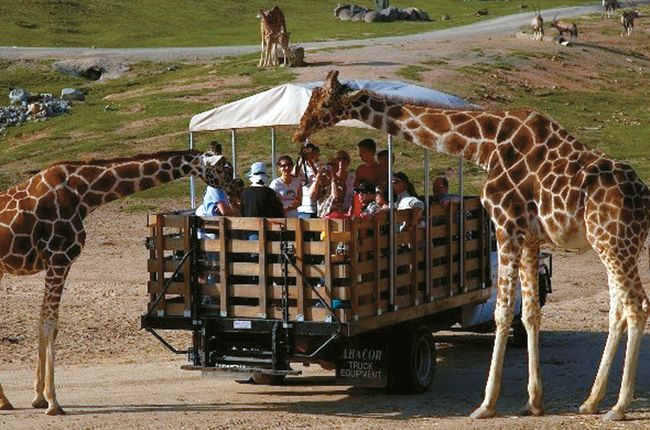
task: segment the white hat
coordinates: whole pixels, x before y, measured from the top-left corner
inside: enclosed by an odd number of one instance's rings
[[[266,172],[266,165],[262,162],[255,162],[251,164],[251,168],[248,174],[249,180],[250,178],[251,183],[255,184],[260,183],[266,184],[268,179]]]

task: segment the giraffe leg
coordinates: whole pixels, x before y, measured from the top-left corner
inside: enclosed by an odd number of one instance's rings
[[[609,322],[609,333],[595,380],[589,396],[579,408],[580,413],[585,414],[592,414],[597,413],[599,405],[605,395],[610,370],[624,330],[627,322],[623,318],[623,310],[622,303],[618,295],[618,290],[614,284],[613,278],[611,273],[609,273],[610,297]]]
[[[0,410],[12,410],[14,409],[12,405],[4,394],[1,384],[0,385]],[[1,281],[4,274],[0,272],[0,281]]]
[[[485,398],[479,407],[471,413],[470,418],[489,418],[495,415],[495,405],[500,392],[501,379],[507,339],[514,314],[515,290],[518,277],[521,249],[521,239],[517,237],[512,237],[502,229],[498,229],[496,233],[498,242],[499,256],[497,299],[494,315],[496,326],[496,334],[488,379],[485,390]]]
[[[33,404],[36,403],[36,407],[42,407],[41,397],[42,395],[47,403],[46,415],[61,415],[65,413],[57,401],[55,392],[54,377],[55,342],[58,331],[57,327],[59,306],[65,280],[69,270],[69,265],[65,266],[51,266],[47,268],[46,275],[46,286],[43,304],[41,311],[40,336],[42,335],[44,339],[43,345],[39,345],[39,369],[37,369],[37,378],[35,382],[36,397]],[[45,350],[42,358],[41,356],[41,348]],[[41,361],[43,361],[43,366],[41,369]]]
[[[614,407],[606,413],[603,419],[610,421],[616,421],[625,419],[625,412],[634,398],[634,390],[636,375],[638,364],[638,358],[641,341],[643,334],[650,312],[650,303],[641,284],[636,265],[635,265],[632,273],[628,273],[628,280],[630,288],[623,297],[624,305],[624,311],[627,324],[628,333],[623,375],[618,400]]]
[[[521,414],[539,416],[544,414],[542,402],[543,395],[539,357],[539,333],[541,322],[541,310],[539,299],[538,266],[539,246],[527,246],[523,248],[520,271],[522,299],[522,321],[527,333],[527,342],[529,373],[528,391],[529,399]]]
[[[4,394],[1,384],[0,386],[0,410],[12,410],[14,409],[12,405]]]
[[[44,396],[44,389],[45,379],[44,381],[45,369],[47,340],[44,329],[44,316],[42,311],[39,326],[38,360],[35,378],[34,387],[35,396],[32,405],[33,408],[46,409],[48,404]]]

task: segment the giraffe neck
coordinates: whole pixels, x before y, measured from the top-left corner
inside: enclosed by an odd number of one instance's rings
[[[71,191],[79,198],[79,209],[82,217],[101,205],[140,191],[160,185],[190,174],[197,175],[202,175],[202,165],[200,153],[190,150],[185,151],[163,152],[139,157],[85,162],[62,163],[51,167],[43,173],[45,181],[49,184],[56,183],[56,178],[60,178],[65,187]]]
[[[366,94],[353,101],[351,106],[345,113],[346,117],[360,120],[383,132],[409,141],[430,150],[451,155],[461,155],[466,160],[472,162],[487,170],[497,145],[513,140],[518,137],[529,139],[529,145],[534,140],[531,132],[521,133],[524,123],[544,121],[550,128],[550,121],[539,114],[527,111],[499,112],[489,112],[474,110],[449,110],[401,104],[388,101]]]

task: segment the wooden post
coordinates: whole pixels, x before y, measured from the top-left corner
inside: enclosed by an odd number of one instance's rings
[[[453,260],[453,243],[454,225],[453,209],[455,205],[454,203],[449,203],[448,208],[447,214],[448,232],[447,236],[448,256],[447,271],[448,269],[448,297],[455,295],[454,290],[453,283],[454,285],[453,269],[454,265]]]
[[[377,289],[375,298],[377,305],[377,315],[381,315],[383,311],[382,312],[381,297],[381,241],[380,218],[380,214],[376,214],[373,218],[374,224],[374,263],[375,281]]]
[[[360,261],[356,245],[359,233],[358,225],[359,221],[358,219],[351,220],[351,234],[348,249],[350,258],[349,263],[349,286],[351,306],[350,314],[351,314],[354,321],[358,318],[358,302],[357,285],[356,264]],[[345,318],[347,312],[343,311],[343,322],[347,322]],[[346,227],[347,222],[343,222],[344,228]]]
[[[229,221],[227,217],[221,217],[219,228],[219,236],[220,250],[219,254],[220,266],[220,317],[228,317],[228,283],[227,238],[227,222]]]
[[[415,305],[419,303],[418,296],[418,285],[417,281],[418,275],[419,247],[419,239],[420,235],[419,232],[420,228],[416,225],[411,227],[412,229],[411,238],[412,245],[411,256],[411,304]]]
[[[189,317],[192,315],[191,310],[191,278],[190,280],[191,272],[191,263],[193,256],[189,256],[185,261],[181,272],[183,275],[183,289],[184,317]],[[187,216],[183,219],[182,235],[183,233],[183,253],[189,252],[192,246],[191,235],[191,225],[190,223],[191,217]]]
[[[331,221],[326,219],[325,220],[325,253],[324,257],[325,261],[325,280],[324,293],[325,299],[329,300],[329,303],[331,307],[331,294],[333,282],[333,268],[331,256],[332,251],[331,240]]]
[[[266,262],[266,231],[265,218],[259,218],[259,222],[258,226],[259,232],[258,238],[259,268],[259,317],[266,318],[267,314],[267,270],[268,270]]]
[[[157,256],[157,295],[163,295],[163,296],[156,307],[156,312],[158,316],[164,315],[165,307],[166,306],[165,299],[163,292],[163,288],[165,280],[165,266],[164,243],[164,238],[163,234],[164,226],[164,216],[161,214],[156,214],[156,237],[155,237]]]
[[[304,281],[300,273],[304,273],[304,261],[303,230],[303,220],[297,217],[295,224],[295,264],[297,269],[296,277],[297,299],[297,321],[304,320],[305,316],[305,298]],[[288,225],[286,230],[289,230]]]

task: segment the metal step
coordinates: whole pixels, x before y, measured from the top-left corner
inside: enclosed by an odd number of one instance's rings
[[[258,367],[254,367],[239,365],[230,365],[218,364],[213,367],[209,367],[190,365],[182,365],[180,369],[185,370],[208,372],[225,372],[248,373],[258,373],[270,375],[301,375],[303,371],[290,369],[288,370],[276,370],[268,368]]]

